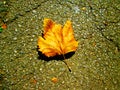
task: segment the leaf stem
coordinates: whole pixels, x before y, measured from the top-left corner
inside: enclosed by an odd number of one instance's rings
[[[68,64],[65,60],[66,60],[64,53],[63,56],[64,60],[63,61],[66,65],[69,71],[71,72],[71,70]]]

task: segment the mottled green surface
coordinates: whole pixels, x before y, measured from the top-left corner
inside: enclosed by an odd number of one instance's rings
[[[57,0],[8,0],[7,5],[8,11],[0,12],[3,13],[4,17],[1,16],[0,21],[1,25],[3,21],[8,25],[7,29],[2,31],[0,34],[0,90],[119,90],[120,88],[120,0]],[[43,29],[43,18],[50,18],[57,22],[57,23],[64,24],[68,19],[72,21],[75,37],[79,42],[79,46],[77,50],[74,55],[67,60],[67,62],[71,68],[72,72],[69,72],[67,67],[62,61],[58,60],[52,60],[48,62],[44,60],[38,59],[38,53],[36,49],[37,47],[37,42],[38,36],[41,36]],[[58,82],[56,83],[51,82],[51,79],[54,77],[58,78]],[[6,0],[1,0],[4,1]]]

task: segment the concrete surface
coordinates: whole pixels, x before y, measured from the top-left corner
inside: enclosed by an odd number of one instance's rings
[[[120,88],[120,14],[120,0],[1,0],[1,3],[5,2],[3,6],[0,7],[0,9],[4,8],[4,7],[9,9],[1,11],[0,26],[3,22],[7,24],[7,29],[3,30],[0,34],[0,90],[119,90]],[[65,64],[60,60],[52,59],[54,60],[47,61],[43,59],[38,58],[37,46],[37,42],[38,36],[41,36],[43,29],[43,18],[50,18],[54,20],[54,21],[63,25],[68,19],[72,21],[75,37],[79,42],[79,46],[77,50],[74,55],[67,59],[67,63],[71,68],[71,73]],[[58,80],[56,83],[52,82],[52,78],[56,77]]]

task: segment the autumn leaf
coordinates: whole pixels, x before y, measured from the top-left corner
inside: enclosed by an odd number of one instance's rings
[[[1,27],[4,29],[8,28],[7,27],[6,23],[5,25],[4,23]]]
[[[58,78],[54,77],[50,80],[54,83],[57,83],[58,82]]]
[[[44,30],[43,37],[39,37],[38,40],[38,50],[40,51],[48,57],[52,57],[56,55],[63,55],[70,52],[76,51],[76,50],[78,46],[78,42],[75,40],[73,31],[71,23],[72,22],[68,20],[63,27],[61,24],[57,24],[50,19],[44,19]]]

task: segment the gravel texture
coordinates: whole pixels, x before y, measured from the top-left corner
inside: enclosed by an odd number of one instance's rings
[[[3,6],[0,6],[0,26],[3,22],[7,24],[7,29],[3,30],[0,34],[0,90],[60,90],[120,90],[120,14],[120,0],[1,0],[0,3]],[[71,68],[71,73],[67,67],[63,61],[55,58],[49,61],[39,58],[42,57],[38,55],[37,46],[37,42],[38,36],[41,36],[43,29],[43,18],[50,18],[59,23],[63,25],[68,19],[72,21],[75,37],[79,42],[79,46],[76,52],[70,57],[66,60],[68,64]],[[57,82],[52,82],[53,77],[57,79]]]

